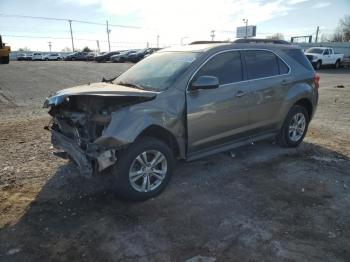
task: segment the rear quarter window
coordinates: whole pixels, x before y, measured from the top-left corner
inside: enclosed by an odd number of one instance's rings
[[[279,73],[282,74],[288,74],[289,72],[289,68],[286,64],[286,63],[281,60],[280,58],[276,58],[278,59]]]
[[[273,53],[269,51],[259,50],[248,50],[246,51],[245,52],[245,59],[247,67],[249,80],[250,79],[255,79],[274,76],[279,75],[279,62],[277,56]]]
[[[313,68],[311,64],[303,52],[299,49],[284,49],[283,51],[289,59],[294,60],[292,61],[303,68],[301,69],[305,69],[309,71],[313,71]]]

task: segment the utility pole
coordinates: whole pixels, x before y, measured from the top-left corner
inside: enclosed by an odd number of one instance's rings
[[[318,37],[319,33],[320,29],[319,31],[319,26],[317,26],[316,34],[315,43],[319,42],[318,41]]]
[[[183,40],[189,37],[185,36],[183,37],[181,37],[181,42],[180,40],[181,44],[181,45],[185,45],[184,44]]]
[[[72,24],[72,20],[68,20],[70,25],[71,40],[72,44],[72,52],[74,52],[74,43],[73,39]]]
[[[100,49],[99,40],[96,40],[98,53],[100,53]]]
[[[111,51],[110,44],[110,34],[111,30],[109,30],[108,20],[107,22],[106,20],[107,28],[107,34],[108,38],[109,52]]]
[[[48,44],[50,52],[51,53],[52,42],[50,41],[49,40]]]
[[[214,41],[215,35],[215,30],[212,30],[211,33],[210,37],[211,35],[211,41]]]
[[[247,39],[248,35],[248,19],[243,19],[243,23],[244,22],[246,26],[245,27],[245,39]]]
[[[160,36],[158,34],[157,36],[157,48],[159,48],[159,40]]]

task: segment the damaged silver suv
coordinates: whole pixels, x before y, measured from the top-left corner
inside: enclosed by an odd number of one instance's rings
[[[184,159],[189,161],[235,148],[258,140],[276,138],[279,144],[285,147],[296,147],[302,142],[317,105],[319,77],[314,71],[311,64],[299,48],[288,44],[254,43],[217,43],[213,44],[197,44],[174,48],[164,49],[146,58],[115,79],[71,88],[60,91],[46,100],[44,106],[50,108],[49,113],[53,119],[49,128],[52,133],[52,144],[57,150],[56,155],[73,160],[77,165],[82,175],[87,176],[102,173],[109,173],[115,182],[116,192],[122,197],[133,200],[144,200],[157,195],[165,188],[169,181],[173,170],[175,159]]]

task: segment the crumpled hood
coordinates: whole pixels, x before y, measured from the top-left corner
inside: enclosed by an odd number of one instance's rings
[[[48,107],[52,105],[58,105],[62,103],[67,97],[83,95],[84,96],[115,96],[122,97],[120,96],[129,97],[147,97],[151,98],[156,96],[160,92],[148,91],[109,83],[101,82],[100,83],[96,83],[78,86],[72,88],[64,89],[59,91],[54,95],[47,98],[44,104],[44,107]]]

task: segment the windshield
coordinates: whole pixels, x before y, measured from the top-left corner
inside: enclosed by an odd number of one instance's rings
[[[311,48],[305,51],[307,52],[305,53],[309,53],[322,54],[324,50],[319,48]]]
[[[115,84],[126,85],[152,91],[163,91],[169,88],[186,70],[190,65],[199,55],[198,53],[188,52],[160,52],[148,57],[135,65],[119,77],[114,82]]]

